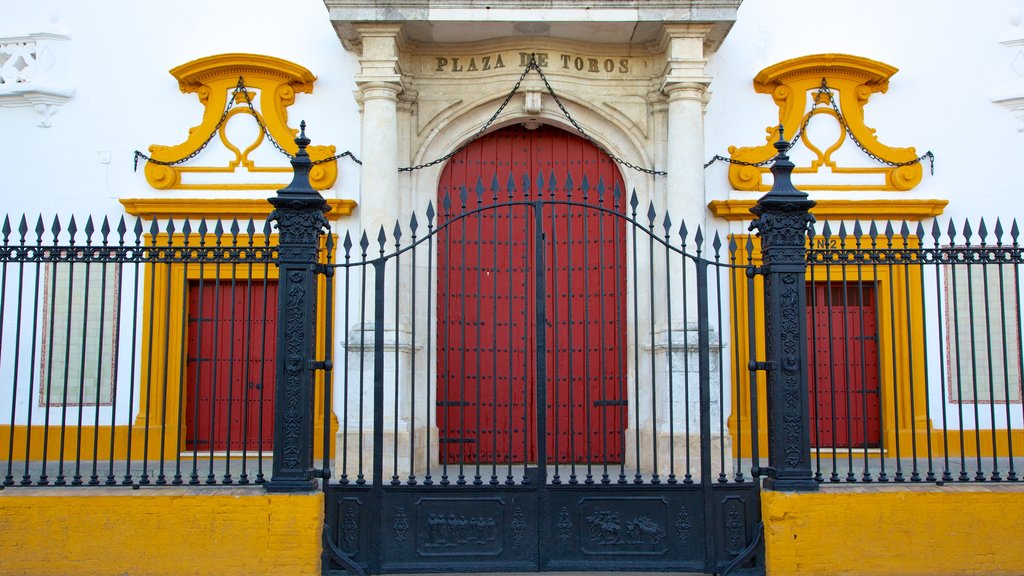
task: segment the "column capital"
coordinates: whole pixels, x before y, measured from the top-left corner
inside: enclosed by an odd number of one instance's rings
[[[664,78],[661,89],[663,93],[667,95],[669,102],[680,100],[692,100],[704,103],[710,83],[710,80],[700,81],[696,81],[693,79],[680,79]]]
[[[398,95],[404,90],[404,86],[400,78],[396,81],[370,77],[356,77],[356,83],[359,89],[359,94],[358,98],[361,103],[369,100],[382,99],[389,100],[394,102],[398,102]]]

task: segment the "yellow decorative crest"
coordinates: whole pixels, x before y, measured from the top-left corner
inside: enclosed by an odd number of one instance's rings
[[[828,94],[819,91],[824,79],[849,130],[868,154],[892,164],[914,161],[918,157],[915,148],[891,148],[878,141],[875,130],[864,124],[864,107],[873,93],[887,91],[889,79],[898,71],[895,67],[865,58],[841,54],[820,54],[791,59],[763,69],[754,79],[754,91],[771,95],[779,108],[779,122],[784,128],[786,135],[791,137],[815,115],[824,114],[839,120]],[[837,165],[832,155],[847,142],[847,133],[841,129],[837,140],[826,146],[815,145],[805,131],[801,135],[801,142],[815,157],[808,166],[798,166],[793,174],[818,174],[823,166],[836,175],[879,175],[873,183],[837,183],[835,178],[820,183],[803,177],[797,187],[804,190],[909,190],[921,182],[923,171],[920,162],[901,166],[847,167]],[[750,166],[730,164],[729,180],[735,190],[767,191],[772,185],[765,182],[764,174],[769,172],[769,166]],[[729,147],[731,160],[755,163],[766,161],[777,153],[773,145],[778,139],[778,125],[768,127],[765,145],[755,147]],[[808,92],[815,104],[808,110]]]
[[[279,58],[252,54],[232,53],[201,58],[174,68],[169,72],[178,80],[182,93],[195,93],[205,108],[201,124],[189,129],[188,138],[180,144],[168,146],[154,144],[149,147],[151,159],[162,162],[175,162],[200,149],[210,137],[216,138],[235,156],[224,166],[199,166],[165,165],[147,161],[144,172],[150,185],[158,189],[202,189],[273,190],[287,186],[292,170],[290,166],[259,166],[248,156],[267,140],[262,130],[252,142],[241,145],[232,142],[226,130],[233,117],[242,114],[251,115],[289,155],[298,152],[294,140],[298,130],[289,128],[287,122],[287,107],[294,103],[296,92],[312,93],[315,76],[306,68]],[[267,173],[281,173],[280,183],[263,181],[252,183],[221,183],[205,175],[201,182],[183,181],[183,174],[235,174],[241,168],[250,174]],[[337,179],[337,160],[314,165],[310,175],[311,185],[317,189],[329,188]],[[335,155],[335,146],[308,146],[308,152],[313,162]],[[232,109],[225,114],[232,93],[235,99]],[[245,92],[235,92],[241,77]],[[252,107],[246,102],[245,93],[252,99]]]

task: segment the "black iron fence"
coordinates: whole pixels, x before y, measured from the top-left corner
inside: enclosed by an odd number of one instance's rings
[[[928,222],[827,222],[811,227],[807,235],[805,288],[808,358],[810,443],[816,481],[822,482],[948,482],[1017,480],[1024,421],[1021,405],[1021,265],[1024,259],[1017,222],[987,224],[984,219],[959,223],[935,220]],[[755,239],[748,239],[737,259],[757,265],[760,257]],[[759,281],[751,279],[745,293],[752,310],[760,307]],[[762,347],[752,334],[750,346],[733,363],[740,367]]]
[[[273,466],[271,489],[306,490],[328,474],[337,486],[744,485],[763,475],[777,489],[811,489],[821,481],[1016,481],[1016,459],[1023,446],[1020,249],[1017,223],[809,224],[810,201],[789,184],[785,146],[780,144],[775,187],[755,208],[758,237],[724,236],[691,229],[614,185],[525,176],[455,192],[387,231],[337,238],[327,232],[323,199],[307,185],[305,155],[295,157],[296,180],[271,200],[276,209],[268,221],[145,220],[6,217],[0,227],[0,462],[4,486],[263,483]]]
[[[4,485],[110,485],[260,483],[270,474],[264,468],[272,447],[276,304],[276,243],[267,222],[175,219],[162,220],[92,220],[26,218],[4,218],[0,254],[0,306],[3,425],[0,430]]]

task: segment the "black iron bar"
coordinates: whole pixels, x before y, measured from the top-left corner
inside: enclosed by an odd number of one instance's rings
[[[632,230],[633,296],[633,340],[634,362],[634,420],[633,424],[635,444],[634,448],[635,462],[634,483],[639,484],[643,482],[641,471],[641,447],[639,402],[639,384],[640,378],[639,365],[639,328],[638,271],[637,244],[637,213],[638,199],[634,188],[630,201],[631,213],[631,218],[633,222]]]
[[[512,204],[513,198],[513,190],[508,189],[508,233],[507,237],[508,263],[507,301],[508,309],[507,334],[508,338],[507,347],[508,362],[507,377],[508,428],[507,432],[508,440],[507,465],[505,485],[514,485],[513,470],[514,431],[515,427],[513,406],[514,402],[513,394],[514,390],[513,380],[515,376],[513,363],[514,351],[513,312],[515,268],[514,253],[514,229],[513,225],[514,211]],[[527,197],[530,191],[528,176],[524,173],[522,190]],[[529,460],[525,451],[523,459],[524,465]],[[525,368],[522,373],[523,379],[529,373]],[[526,302],[526,290],[524,285],[523,297]],[[495,268],[497,268],[497,259],[495,259]],[[529,409],[524,406],[524,413]],[[495,287],[495,298],[498,291]]]
[[[498,340],[497,336],[498,316],[497,308],[498,290],[498,263],[497,259],[498,231],[498,214],[496,209],[498,188],[495,174],[495,181],[492,187],[491,209],[488,215],[493,223],[489,228],[491,235],[489,240],[492,246],[491,263],[492,288],[491,297],[492,308],[491,315],[492,330],[491,335],[491,381],[492,385],[491,400],[491,466],[490,485],[498,485],[497,468],[498,463],[497,440],[499,427],[498,422],[498,375],[497,364]],[[514,186],[514,181],[511,173],[509,175],[508,192],[511,196]],[[506,382],[510,383],[511,373],[508,373]]]
[[[754,265],[753,242],[751,236],[747,236],[746,246],[747,260],[746,280],[747,284],[747,321],[748,343],[748,358],[752,363],[757,357],[756,334],[757,326],[756,322],[755,291],[755,279],[756,269]],[[749,412],[750,416],[751,468],[751,474],[754,479],[759,478],[760,474],[759,436],[760,432],[759,423],[759,409],[757,397],[758,389],[758,372],[753,364],[749,364],[750,390]],[[810,275],[812,282],[814,277],[812,268]],[[809,259],[812,264],[813,259]]]
[[[394,283],[394,359],[393,419],[392,458],[393,469],[390,485],[400,485],[398,470],[398,442],[400,417],[399,408],[399,398],[401,394],[400,385],[400,377],[401,373],[400,366],[401,333],[400,318],[401,278],[400,272],[401,264],[401,247],[400,243],[401,231],[399,223],[396,222],[393,234],[395,244],[394,265],[395,272]],[[378,290],[383,289],[379,285]]]
[[[695,234],[696,253],[695,263],[696,269],[697,301],[697,322],[699,358],[699,403],[700,425],[700,482],[705,494],[712,494],[711,466],[712,468],[710,405],[711,401],[710,380],[710,331],[709,318],[710,312],[708,293],[708,261],[702,258],[703,237],[699,226]],[[704,502],[705,528],[706,534],[716,534],[716,512],[714,508],[714,499],[705,497]],[[716,572],[717,563],[716,538],[708,538],[705,547],[705,572]]]
[[[566,177],[565,190],[566,197],[569,202],[566,206],[566,294],[566,317],[565,321],[567,337],[567,374],[566,381],[567,393],[568,430],[570,475],[569,484],[578,484],[576,469],[576,433],[574,387],[576,377],[573,360],[575,353],[573,342],[573,328],[575,321],[573,314],[573,235],[572,194],[574,185],[570,171]],[[558,435],[561,422],[556,419],[553,424],[555,428],[555,434]],[[557,250],[557,245],[552,243],[553,261]],[[558,296],[557,290],[554,295],[555,301],[554,307],[557,311],[557,300]],[[556,322],[553,329],[557,332],[559,324]],[[556,461],[561,459],[561,454],[556,454]],[[553,272],[557,274],[557,267]],[[556,378],[556,390],[558,386]]]
[[[836,482],[840,480],[837,468],[837,454],[836,397],[835,356],[833,332],[833,313],[834,309],[832,276],[832,264],[835,257],[831,252],[827,252],[828,256],[825,265],[825,282],[826,336],[828,344],[828,363],[830,418],[830,444],[832,464],[832,470],[829,477],[829,482]],[[833,241],[833,237],[827,221],[822,231],[826,245]],[[819,454],[822,447],[818,446]]]
[[[56,326],[55,317],[51,316],[49,324],[48,344],[45,349],[47,365],[46,372],[46,385],[44,419],[44,425],[41,472],[38,481],[38,485],[49,485],[47,471],[49,442],[50,420],[52,401],[54,342]],[[48,268],[53,273],[50,282],[50,296],[48,302],[56,302],[56,286],[59,274],[59,268],[55,259]],[[54,247],[58,245],[59,241],[58,236],[60,228],[59,220],[55,217],[51,229]],[[54,252],[58,252],[55,247]],[[137,245],[139,241],[137,236]]]
[[[107,275],[108,256],[105,249],[108,241],[109,226],[105,217],[102,227],[105,231],[103,233],[101,253],[105,256],[101,263],[101,280],[100,295],[99,326],[96,377],[96,387],[94,403],[93,442],[92,440],[93,454],[91,473],[88,485],[99,485],[98,464],[100,407],[101,403],[101,392],[103,387],[102,368],[104,364],[103,359],[105,326]],[[86,354],[83,347],[83,359]],[[111,381],[111,391],[114,385]],[[80,407],[80,416],[82,411]]]
[[[338,482],[343,485],[347,485],[349,481],[348,469],[349,423],[349,402],[350,396],[349,383],[349,332],[350,328],[351,292],[350,276],[351,266],[351,252],[352,244],[350,232],[347,232],[343,243],[344,251],[344,294],[343,331],[345,347],[342,373],[343,385],[342,429],[341,466],[341,471]],[[362,410],[362,397],[358,403],[361,414]],[[332,343],[328,342],[328,347],[332,347]]]
[[[740,378],[741,364],[740,348],[737,343],[739,337],[738,288],[740,273],[736,260],[737,245],[734,235],[730,234],[728,247],[729,251],[729,284],[731,308],[730,317],[731,338],[733,351],[731,377],[734,382],[734,395],[736,442],[734,465],[734,480],[739,483],[744,481],[741,463],[742,445],[742,403]],[[728,385],[723,382],[723,386]]]
[[[655,259],[654,252],[654,225],[656,214],[652,200],[649,205],[647,234],[648,238],[648,289],[650,309],[650,336],[651,370],[651,407],[652,467],[651,484],[659,484],[657,444],[658,426],[656,395],[657,389],[657,381],[656,372],[657,368],[656,355],[656,324],[654,263]],[[636,284],[634,290],[639,289]]]
[[[189,285],[186,272],[181,285],[181,304],[179,324],[181,331],[179,343],[178,379],[177,410],[175,430],[175,472],[172,479],[172,485],[179,485],[183,484],[181,469],[182,440],[186,426],[183,421],[184,417],[188,350],[188,303]],[[182,251],[184,256],[188,251],[188,241],[189,223],[187,218],[183,227],[185,233]]]
[[[536,481],[541,492],[540,515],[545,514],[543,494],[547,483],[547,426],[546,413],[548,384],[546,358],[547,350],[545,325],[547,320],[545,306],[547,301],[545,275],[547,271],[544,252],[543,199],[539,196],[534,204],[535,282],[535,317],[536,335],[535,340],[536,350],[536,391],[537,429],[536,433],[537,455],[537,476]],[[546,550],[545,544],[541,543],[539,552],[543,556]],[[551,181],[551,190],[555,189],[555,182]],[[556,463],[558,458],[556,453]]]
[[[28,408],[27,413],[24,470],[19,484],[23,486],[31,485],[31,474],[30,470],[33,421],[33,410]],[[32,318],[39,318],[39,307],[40,285],[43,269],[40,260],[36,260],[34,275],[33,300],[33,307]],[[32,361],[29,367],[29,385],[28,396],[34,403],[36,400],[34,387],[36,374],[35,370],[37,362]],[[42,252],[43,234],[45,230],[41,216],[37,220],[36,229],[36,250]],[[32,321],[30,357],[36,359],[38,322]],[[15,367],[17,368],[19,355],[15,356]],[[21,230],[27,230],[26,226],[20,225]],[[21,237],[25,238],[25,232],[21,232]],[[23,216],[22,224],[27,224]],[[111,438],[113,438],[113,425],[112,430]]]
[[[599,292],[601,296],[601,303],[599,310],[600,337],[598,362],[600,394],[600,401],[604,404],[607,400],[607,393],[606,384],[607,380],[606,363],[607,344],[606,339],[607,327],[604,302],[606,297],[605,286],[606,267],[604,259],[605,235],[604,230],[609,219],[607,214],[601,211],[598,217],[598,234],[599,248],[598,252]],[[601,412],[602,466],[601,484],[610,484],[609,469],[607,407],[603,405]],[[598,186],[598,206],[603,208],[605,185],[603,179],[599,179]],[[613,282],[618,272],[617,270],[613,270]],[[617,223],[613,218],[612,220],[613,227]]]
[[[1007,330],[1004,265],[1004,258],[1000,257],[997,265],[1000,311],[1001,342],[1003,362],[1004,405],[1006,420],[1006,429],[1008,464],[1007,481],[1013,481],[1017,479],[1013,464],[1012,422],[1010,410],[1011,400],[1009,362],[1007,341],[1010,334]],[[1002,237],[1002,228],[1000,222],[997,218],[995,231],[998,248],[1003,248]],[[993,424],[993,435],[995,435],[995,428]],[[1015,312],[1020,311],[1015,307]]]
[[[614,223],[612,227],[614,251],[613,264],[613,272],[616,328],[614,332],[614,352],[620,365],[614,377],[618,385],[618,400],[622,402],[618,411],[618,426],[621,430],[620,437],[620,455],[618,483],[623,485],[627,482],[625,473],[626,449],[626,432],[627,428],[624,423],[628,420],[627,389],[628,382],[625,376],[628,370],[622,361],[627,357],[625,351],[626,341],[623,332],[618,324],[623,318],[623,301],[626,296],[621,293],[622,285],[619,276],[621,270],[620,266],[625,264],[625,254],[620,263],[619,237],[619,229],[618,220],[621,216],[620,211],[625,209],[620,204],[623,192],[618,182],[615,182],[613,188],[613,203]]]
[[[117,385],[119,374],[118,369],[119,363],[115,362],[112,367],[111,374],[111,403],[109,439],[108,466],[105,485],[116,485],[114,470],[117,405]],[[116,336],[120,331],[120,316],[122,309],[123,281],[123,258],[116,259],[115,276],[117,280],[115,284],[114,313],[115,322],[113,323],[112,336]],[[123,215],[121,216],[117,225],[118,241],[118,249],[124,249],[124,236],[126,229]],[[126,460],[130,460],[130,456],[126,454]],[[133,380],[129,377],[129,383]]]
[[[451,300],[453,291],[451,253],[452,234],[450,230],[444,229],[445,269],[444,313],[439,315],[444,322],[444,354],[440,356],[444,361],[444,371],[439,367],[439,376],[444,378],[444,402],[451,402],[450,390],[451,378],[451,358],[452,354],[451,341],[452,323]],[[452,435],[449,427],[450,421],[450,410],[446,404],[442,409],[443,421],[439,431],[438,448],[440,454],[442,471],[440,485],[449,485],[448,472],[448,455],[449,445],[444,442]],[[443,227],[448,228],[451,221],[450,192],[446,191],[441,205],[444,210]],[[439,309],[441,303],[439,294]]]
[[[194,360],[195,364],[193,372],[194,384],[193,388],[192,443],[192,469],[189,481],[190,485],[199,485],[198,466],[198,456],[200,440],[199,426],[200,414],[200,393],[202,377],[202,368],[204,355],[203,348],[203,341],[204,331],[202,325],[206,320],[204,313],[205,277],[205,266],[204,262],[206,253],[205,238],[207,230],[205,220],[201,220],[198,230],[199,238],[199,250],[200,260],[198,268],[199,272],[196,287],[197,300],[196,310],[192,312],[193,321],[196,325],[196,334],[194,354]],[[214,354],[210,353],[210,370],[215,370]],[[212,443],[212,429],[208,441]],[[264,339],[266,330],[264,326]],[[264,311],[267,303],[264,303]]]
[[[208,470],[205,484],[216,484],[216,477],[214,472],[215,450],[215,442],[217,427],[217,387],[219,371],[221,342],[219,317],[222,312],[221,301],[221,282],[220,267],[214,258],[214,305],[210,320],[213,324],[212,347],[210,358],[211,369],[210,400],[210,435],[208,441]],[[221,222],[217,220],[214,226],[215,243],[214,254],[220,254],[223,231]]]
[[[434,211],[432,202],[428,202],[426,214],[428,219],[427,238],[427,273],[425,289],[427,299],[425,308],[427,317],[426,330],[426,343],[425,382],[426,394],[425,411],[426,415],[425,442],[425,473],[423,485],[433,485],[431,470],[432,451],[431,444],[431,415],[435,409],[431,399],[431,391],[436,385],[432,379],[431,369],[433,365],[430,352],[434,351],[432,337],[435,331],[430,322],[431,314],[435,313],[432,298],[434,294],[433,276],[434,272],[433,260],[434,250]],[[347,385],[347,356],[346,358],[346,387]],[[348,271],[346,267],[346,284]],[[346,309],[346,325],[347,323],[347,307]]]
[[[367,288],[366,284],[367,268],[367,251],[369,243],[365,230],[360,239],[361,258],[360,323],[359,349],[360,353],[359,370],[359,417],[358,460],[356,485],[365,485],[364,462],[364,442],[365,390],[365,361],[366,357],[365,346],[366,316],[366,304]]]
[[[906,303],[905,310],[905,319],[908,335],[907,339],[908,359],[907,363],[908,377],[908,391],[910,414],[912,467],[910,481],[920,483],[921,479],[918,463],[918,455],[916,421],[917,416],[915,404],[915,378],[914,365],[915,361],[913,331],[913,324],[911,312],[912,304],[909,300],[910,294],[910,278],[912,261],[908,260],[903,263],[903,280]],[[909,231],[906,221],[901,224],[902,248],[906,254],[910,254],[910,242]]]
[[[333,455],[330,446],[332,436],[331,429],[331,416],[334,412],[333,403],[333,373],[334,343],[333,339],[335,290],[334,285],[335,268],[333,264],[334,260],[334,234],[329,228],[326,233],[322,273],[325,277],[324,283],[325,312],[322,320],[324,337],[322,347],[325,362],[321,377],[323,389],[323,410],[322,419],[323,433],[322,456],[322,484],[325,488],[329,484],[331,476],[331,464]],[[414,466],[414,461],[410,458],[410,463]]]
[[[984,302],[986,356],[988,372],[988,384],[991,434],[992,456],[992,468],[990,480],[995,482],[1001,480],[997,445],[996,420],[996,399],[994,386],[995,378],[992,359],[992,328],[991,308],[989,300],[990,289],[989,272],[989,265],[986,263],[981,265]],[[983,219],[979,227],[980,246],[985,249],[987,233]],[[981,433],[980,422],[976,420],[977,435],[980,437]],[[979,399],[975,397],[976,405]],[[1004,401],[1010,401],[1009,396]]]
[[[133,454],[132,450],[134,431],[134,419],[133,415],[135,394],[136,388],[139,388],[141,395],[141,378],[136,379],[136,362],[139,327],[138,320],[140,276],[141,262],[136,259],[133,276],[133,298],[132,303],[131,346],[129,378],[129,398],[127,412],[128,419],[125,466],[125,472],[121,485],[133,485],[132,470]],[[141,220],[137,218],[134,227],[135,240],[134,245],[134,252],[141,255],[143,251],[142,243],[143,231]],[[200,225],[200,234],[205,233],[205,220]]]
[[[478,177],[476,188],[477,212],[474,217],[477,223],[475,268],[476,274],[476,308],[474,336],[475,346],[475,384],[474,389],[476,422],[475,429],[475,467],[473,485],[482,485],[481,472],[481,460],[483,449],[481,438],[481,414],[483,410],[483,405],[481,398],[483,392],[484,372],[482,368],[482,346],[483,342],[482,333],[483,323],[481,302],[482,298],[482,271],[483,267],[482,252],[483,239],[482,234],[482,221],[485,216],[480,210],[482,206],[483,190],[482,180]],[[464,340],[463,348],[467,347]],[[497,374],[491,374],[493,379]],[[463,237],[463,243],[467,238]],[[494,427],[492,422],[492,433]]]
[[[142,473],[139,480],[139,485],[146,485],[150,483],[148,466],[150,422],[152,395],[153,361],[152,363],[155,335],[155,286],[157,281],[156,268],[160,265],[156,262],[159,260],[157,244],[160,231],[155,217],[150,228],[151,244],[148,254],[151,260],[149,266],[149,315],[148,334],[146,338],[147,346],[147,359],[146,392],[143,447],[143,464]]]
[[[952,475],[950,470],[949,461],[948,416],[946,390],[946,359],[944,353],[944,346],[937,346],[939,357],[939,386],[942,414],[943,462],[943,472],[941,478],[943,482],[952,481]],[[935,284],[936,288],[935,295],[935,316],[939,342],[946,342],[942,328],[947,327],[946,337],[948,337],[948,330],[943,313],[942,296],[940,288],[942,284],[940,258],[936,258],[934,268]],[[937,220],[933,220],[931,235],[933,240],[933,250],[941,256],[941,235]],[[949,303],[950,314],[955,315],[955,301]]]
[[[691,347],[689,337],[689,287],[687,283],[687,270],[688,258],[686,253],[687,233],[685,221],[681,221],[679,230],[680,244],[681,289],[683,301],[682,303],[683,311],[682,317],[684,334],[683,339],[684,352],[683,356],[684,376],[684,407],[685,429],[687,440],[685,450],[685,463],[684,484],[692,484],[691,443],[690,416],[690,363],[689,359]]]
[[[252,218],[250,218],[247,227],[247,259],[246,282],[244,305],[244,322],[245,330],[243,338],[242,418],[241,473],[238,480],[238,484],[248,484],[248,448],[251,440],[249,416],[251,409],[250,389],[252,382],[251,366],[252,360],[251,350],[253,325],[252,294],[253,275],[254,271],[253,255],[254,234],[255,230]],[[264,308],[261,315],[266,316],[266,312]],[[179,395],[179,406],[182,401]],[[324,428],[329,429],[329,425]]]
[[[873,221],[869,228],[869,233],[871,245],[871,258],[872,276],[875,280],[875,327],[880,333],[880,328],[883,324],[881,320],[881,307],[879,301],[880,284],[878,268],[880,260],[885,255],[877,250],[878,244],[878,235],[877,226]],[[879,472],[877,476],[877,482],[888,482],[889,478],[886,469],[886,452],[888,448],[885,436],[885,426],[883,409],[880,405],[879,419],[880,423],[880,435],[882,439],[880,443],[882,449],[879,460]],[[877,370],[880,394],[884,383],[882,363],[880,358],[881,354],[881,338],[879,338]],[[890,326],[889,340],[895,339],[895,326]]]
[[[893,332],[890,342],[890,349],[893,359],[897,358],[896,338],[897,326],[895,319],[895,308],[896,300],[894,291],[895,279],[893,233],[891,222],[887,222],[885,232],[887,240],[886,248],[890,254],[887,258],[889,311],[889,324],[892,328]],[[895,474],[893,478],[894,482],[902,482],[906,479],[903,474],[901,456],[899,401],[899,378],[897,362],[893,361],[891,378],[893,397],[892,396],[894,442],[896,455],[895,464]]]
[[[559,206],[555,203],[557,184],[553,170],[550,176],[548,191],[551,199],[551,227],[549,244],[551,248],[551,280],[552,284],[551,295],[551,329],[554,355],[552,367],[553,374],[552,399],[553,428],[554,470],[552,478],[552,484],[561,484],[560,470],[561,456],[559,437],[559,424],[560,380],[560,370],[559,325],[560,325],[558,300],[560,295],[558,288],[558,233],[557,214]],[[547,435],[538,435],[537,443],[546,443]],[[546,323],[539,323],[535,329],[539,332],[546,329]],[[539,241],[544,242],[544,235],[539,235]],[[538,194],[538,202],[543,202],[542,197]],[[546,406],[543,415],[547,418]],[[570,225],[566,217],[567,227]],[[569,410],[571,415],[572,408],[570,405]],[[541,222],[537,225],[542,227]]]
[[[926,287],[925,282],[925,235],[923,226],[919,221],[916,231],[918,246],[916,257],[918,283],[921,307],[920,323],[922,327],[922,345],[923,375],[925,395],[924,399],[926,416],[926,433],[927,467],[925,481],[932,482],[936,480],[934,468],[933,451],[931,403],[928,396],[931,389],[931,381],[929,375],[929,353],[927,331],[927,318],[925,302]],[[866,424],[867,418],[867,412],[865,409],[864,418]],[[945,384],[940,380],[940,387]],[[944,402],[941,409],[945,409]],[[939,289],[938,283],[935,290]]]
[[[385,284],[387,260],[385,256],[386,236],[382,225],[378,234],[379,256],[374,262],[374,323],[373,382],[373,436],[372,440],[373,450],[372,483],[375,500],[378,504],[381,500],[383,482],[384,424],[384,397],[385,313]]]
[[[869,449],[869,427],[868,423],[869,417],[867,397],[867,377],[866,354],[867,340],[864,339],[860,347],[860,381],[862,409],[862,424],[864,437],[863,452],[864,460],[861,481],[866,482],[872,482],[870,470]],[[854,239],[856,255],[856,272],[859,309],[858,319],[859,323],[859,334],[865,338],[865,319],[864,310],[865,300],[864,287],[865,283],[863,273],[861,243],[863,232],[859,222],[854,224]],[[874,306],[877,307],[877,300],[874,296]],[[876,349],[876,365],[878,362],[878,355]],[[875,329],[877,335],[878,328],[876,324]],[[877,348],[877,337],[875,340]]]
[[[228,387],[225,458],[225,472],[221,483],[226,484],[234,483],[231,472],[232,448],[232,430],[234,422],[233,412],[235,375],[235,353],[236,347],[235,334],[237,317],[236,313],[238,305],[237,298],[237,284],[236,263],[232,261],[230,267],[230,319],[228,345],[228,376],[227,383]],[[232,249],[237,248],[237,237],[238,229],[237,222],[235,219],[230,226]],[[220,272],[220,265],[218,265],[218,275]]]
[[[675,421],[674,417],[675,411],[674,391],[675,385],[674,377],[673,321],[672,308],[671,304],[673,295],[672,290],[671,249],[671,229],[672,225],[670,214],[666,211],[663,223],[665,233],[664,240],[664,250],[665,258],[664,263],[666,318],[666,349],[668,374],[667,378],[668,388],[669,449],[669,467],[668,484],[677,484],[675,468]],[[735,251],[732,251],[733,259],[735,258]],[[738,438],[737,444],[741,444]],[[739,404],[737,395],[737,406]]]
[[[589,258],[590,246],[589,242],[588,217],[589,208],[585,206],[582,210],[583,218],[582,246],[583,260],[583,324],[584,408],[586,460],[587,469],[585,479],[585,484],[594,484],[593,469],[592,430],[591,413],[592,409],[590,367],[591,363],[589,334],[590,328],[589,301],[592,297],[590,289],[590,269]],[[589,182],[585,174],[581,184],[584,205],[588,203]]]
[[[851,398],[853,391],[850,374],[850,347],[851,341],[849,331],[849,313],[851,306],[849,295],[849,288],[847,272],[846,242],[847,238],[845,223],[841,223],[839,233],[839,248],[844,255],[840,264],[842,295],[842,320],[844,385],[845,389],[844,396],[846,428],[847,452],[847,472],[845,480],[849,482],[856,482],[856,477],[853,471],[853,440]]]
[[[416,313],[417,287],[416,279],[417,259],[417,239],[416,234],[418,223],[414,212],[410,221],[411,243],[411,275],[409,292],[410,296],[410,327],[411,331],[410,340],[410,392],[409,415],[410,426],[409,459],[410,466],[407,484],[412,485],[416,484],[415,470],[416,466],[415,451],[415,432],[416,424],[415,420],[416,394],[416,328],[418,317]],[[325,455],[325,470],[327,465],[327,459]],[[429,293],[429,282],[427,289]]]
[[[820,260],[827,260],[828,254],[825,250],[829,244],[828,236],[824,234],[823,239],[825,244],[822,251],[815,256],[808,258],[808,270],[810,298],[807,305],[811,316],[810,331],[810,347],[809,354],[812,360],[809,373],[811,393],[810,405],[814,407],[813,416],[809,421],[811,436],[813,440],[815,467],[814,480],[822,483],[824,479],[821,467],[821,423],[824,419],[819,400],[819,372],[817,348],[818,344],[818,328],[819,324],[818,293],[815,269]],[[815,238],[812,236],[810,240],[813,251]],[[751,372],[756,375],[756,370]]]
[[[11,414],[9,429],[9,443],[7,457],[7,469],[3,484],[5,486],[13,485],[14,444],[18,385],[18,372],[20,353],[21,327],[24,278],[24,261],[20,261],[18,268],[18,285],[16,311],[16,321],[14,355],[14,367],[11,380],[12,384]],[[8,262],[5,258],[0,269],[0,355],[3,350],[3,330],[6,310],[7,268]],[[4,238],[4,248],[8,249],[10,229],[9,218],[5,217],[3,228]],[[25,216],[22,220],[21,246],[24,250],[25,240]],[[31,412],[31,395],[27,410]],[[26,434],[31,435],[31,428],[26,428]]]
[[[466,330],[467,321],[466,310],[466,247],[467,240],[466,231],[466,210],[467,192],[464,184],[460,191],[461,208],[460,231],[460,260],[459,281],[457,285],[461,287],[463,296],[460,300],[460,356],[459,407],[459,438],[466,438],[466,406],[467,350],[468,344]],[[465,465],[466,461],[465,452],[466,442],[459,442],[459,470],[456,485],[465,485]],[[450,397],[445,399],[451,401]]]
[[[167,403],[169,368],[171,362],[170,351],[170,331],[172,308],[172,271],[169,263],[172,259],[174,233],[175,229],[173,219],[169,219],[166,228],[166,257],[168,263],[164,265],[166,278],[165,283],[166,307],[163,317],[164,328],[163,355],[163,362],[161,384],[159,470],[156,484],[163,485],[167,483],[165,472],[165,454],[167,431],[167,412],[166,407]],[[232,285],[234,281],[232,274]]]
[[[728,477],[725,471],[725,417],[724,392],[726,388],[724,373],[724,364],[725,359],[723,355],[724,344],[723,337],[722,293],[721,282],[722,277],[721,256],[721,241],[720,236],[717,231],[712,244],[715,254],[715,280],[717,335],[718,391],[719,409],[718,420],[720,437],[719,446],[719,452],[720,470],[718,476],[718,483],[728,483]]]
[[[971,365],[972,401],[975,431],[976,470],[974,480],[979,481],[984,481],[984,474],[982,470],[981,453],[981,431],[979,410],[978,373],[976,346],[977,340],[975,332],[975,308],[973,268],[968,263],[967,268],[967,290],[969,335],[971,346]],[[969,224],[966,222],[962,231],[965,239],[965,246],[970,246],[971,240],[971,230]]]
[[[1015,343],[1017,350],[1021,350],[1021,332],[1020,327],[1021,323],[1020,270],[1020,258],[1018,250],[1019,246],[1018,242],[1019,232],[1018,224],[1015,218],[1012,223],[1010,232],[1012,240],[1013,253],[1018,255],[1013,260],[1013,269],[1014,282],[1013,288],[1015,312],[1013,322],[1017,329]],[[1014,451],[1012,445],[1012,421],[1010,417],[1009,393],[1006,401],[1008,449],[1008,480],[1017,482],[1018,478],[1014,466]],[[1018,353],[1017,358],[1017,375],[1024,375],[1024,358]],[[1024,402],[1022,402],[1022,416],[1024,416]],[[1019,386],[1018,392],[1024,393]],[[1004,328],[1003,335],[1008,334]]]
[[[269,220],[264,220],[263,234],[262,299],[263,311],[261,327],[260,377],[259,382],[259,399],[257,417],[257,471],[255,482],[260,485],[266,481],[263,469],[264,445],[264,404],[266,400],[266,364],[270,353],[267,349],[267,332],[274,333],[267,329],[268,292],[270,282],[269,278],[271,263],[274,258],[271,243],[271,224]],[[275,326],[281,315],[280,309],[276,307]],[[273,421],[269,425],[273,428]],[[275,288],[279,285],[275,283]]]
[[[75,263],[72,257],[68,262],[68,271],[67,312],[65,329],[63,369],[61,404],[61,421],[58,460],[58,474],[54,485],[66,485],[65,472],[65,456],[67,425],[67,415],[69,403],[68,398],[69,391],[71,338],[73,323],[73,296],[75,292],[74,274],[75,270]],[[68,224],[69,244],[68,252],[72,253],[76,250],[75,239],[77,229],[73,215]],[[79,402],[79,413],[82,407]],[[56,313],[53,320],[56,321]]]

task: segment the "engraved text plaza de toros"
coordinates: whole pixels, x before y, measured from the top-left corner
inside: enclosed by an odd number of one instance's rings
[[[540,68],[549,68],[580,72],[600,74],[627,74],[630,70],[630,59],[624,58],[578,56],[568,53],[534,52],[534,56]],[[496,53],[474,56],[436,56],[434,72],[446,72],[457,73],[490,71],[505,68],[515,58],[509,54]],[[518,52],[518,67],[525,67],[529,61],[531,52]]]

